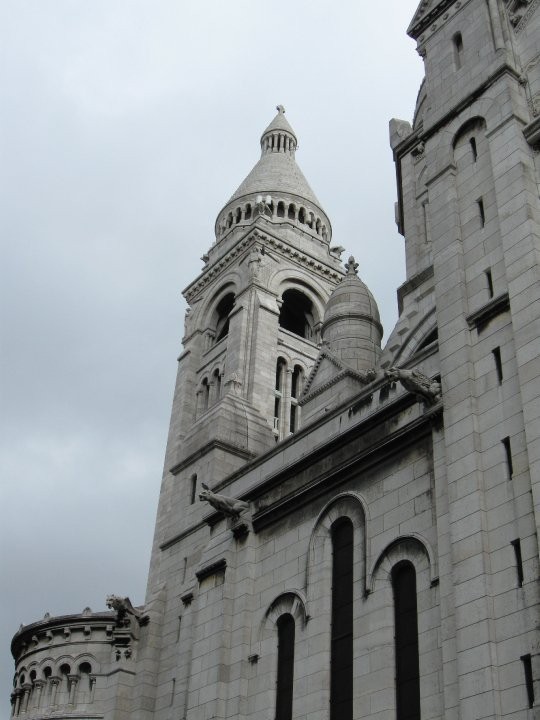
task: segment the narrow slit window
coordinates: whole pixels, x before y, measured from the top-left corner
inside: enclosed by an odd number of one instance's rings
[[[181,628],[181,624],[182,618],[180,615],[178,618],[177,630],[177,634],[176,641],[178,643],[180,639]]]
[[[493,356],[499,385],[501,385],[503,381],[503,372],[501,354],[500,347],[495,347],[492,351]]]
[[[414,566],[408,561],[402,561],[393,568],[391,573],[394,599],[395,629],[396,694],[397,714],[397,720],[420,720],[420,683],[419,660],[417,604],[416,583],[416,572]]]
[[[170,701],[169,705],[172,706],[174,702],[175,690],[176,682],[176,678],[173,678],[172,681],[171,688],[171,692]]]
[[[533,708],[535,699],[534,690],[532,667],[532,663],[531,654],[526,654],[520,658],[523,664],[525,678],[525,682],[527,694],[528,706],[529,708]]]
[[[294,675],[295,620],[289,613],[283,615],[277,620],[278,642],[277,681],[276,690],[276,720],[292,720]]]
[[[457,71],[462,67],[463,61],[463,40],[461,32],[457,32],[453,37],[454,55],[455,67]]]
[[[476,140],[475,137],[471,137],[469,142],[470,144],[472,154],[473,162],[476,163],[478,155],[477,146]]]
[[[486,220],[485,216],[485,212],[484,203],[482,198],[481,198],[477,200],[478,211],[481,224],[481,227],[485,227]]]
[[[330,720],[352,720],[353,712],[353,524],[347,517],[334,522],[331,529],[332,547],[332,599],[331,622],[331,665],[330,688]]]
[[[490,269],[489,269],[485,271],[485,273],[486,279],[489,296],[490,298],[494,296],[494,288],[493,284],[492,273]]]
[[[502,441],[503,446],[505,451],[505,455],[508,474],[509,478],[513,478],[513,463],[511,447],[510,438],[506,436]]]
[[[524,578],[521,545],[519,538],[514,540],[510,542],[513,547],[515,555],[518,584],[519,588],[523,586]]]
[[[190,504],[194,504],[195,503],[197,488],[197,475],[193,474],[190,479]]]

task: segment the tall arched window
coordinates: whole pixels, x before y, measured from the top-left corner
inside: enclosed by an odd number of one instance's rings
[[[281,615],[277,621],[278,641],[278,651],[276,697],[276,720],[292,720],[293,696],[294,666],[295,624],[293,616],[288,614]]]
[[[420,695],[418,633],[416,583],[416,574],[414,566],[408,561],[403,561],[394,566],[391,575],[394,599],[395,619],[396,694],[397,720],[420,720]]]
[[[215,385],[215,401],[219,400],[221,396],[221,375],[219,369],[216,369],[214,372],[213,377]]]
[[[201,389],[202,393],[202,411],[204,412],[208,410],[209,404],[209,394],[210,390],[208,378],[203,378]]]
[[[353,525],[349,518],[341,518],[333,523],[331,528],[332,558],[331,665],[330,706],[330,720],[352,720],[353,712],[353,546]]]
[[[303,381],[303,369],[298,365],[296,365],[293,371],[291,381],[291,398],[289,430],[293,434],[298,428],[299,414],[298,399],[302,391]]]
[[[280,435],[280,422],[282,410],[282,402],[286,368],[286,362],[283,358],[279,358],[276,365],[276,371],[274,395],[274,413],[273,428],[277,440]]]
[[[223,297],[217,305],[216,312],[217,317],[215,321],[215,341],[216,343],[228,335],[229,327],[229,315],[233,308],[234,304],[235,298],[233,293],[229,293]]]
[[[283,292],[283,301],[280,309],[279,322],[279,326],[303,338],[311,339],[313,337],[314,311],[313,303],[302,291],[292,288]]]

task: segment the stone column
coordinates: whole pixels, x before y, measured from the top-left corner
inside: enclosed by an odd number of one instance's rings
[[[57,676],[51,676],[50,680],[51,686],[51,698],[50,705],[52,706],[56,705],[56,699],[58,691],[59,686],[61,681],[61,678]]]
[[[69,699],[68,701],[69,705],[75,705],[76,697],[77,684],[79,679],[78,675],[68,675],[67,680],[68,680],[69,694]]]
[[[90,687],[89,702],[92,703],[94,699],[96,682],[96,676],[89,676],[89,685]]]
[[[39,679],[34,681],[35,696],[33,706],[35,708],[40,708],[41,698],[42,692],[45,685],[45,681]]]
[[[13,701],[13,716],[15,717],[19,715],[21,700],[23,692],[21,688],[17,688],[12,695]]]
[[[31,683],[25,683],[22,687],[23,695],[21,705],[21,710],[20,708],[21,713],[26,713],[28,709],[29,700],[32,687]]]

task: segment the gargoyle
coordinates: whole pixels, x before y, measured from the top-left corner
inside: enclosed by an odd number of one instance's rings
[[[130,615],[134,617],[140,626],[143,626],[147,624],[149,620],[149,616],[142,613],[134,607],[128,597],[123,598],[116,595],[112,594],[106,597],[106,603],[107,607],[115,611],[117,615],[117,622],[121,624],[128,620]]]
[[[436,404],[441,398],[441,387],[439,382],[431,379],[415,369],[410,370],[393,367],[385,371],[385,377],[389,380],[393,382],[399,381],[405,389],[417,395],[425,402],[430,405]]]
[[[205,483],[202,483],[202,490],[199,495],[199,500],[208,502],[213,507],[227,516],[236,519],[244,512],[249,510],[249,505],[247,502],[234,498],[214,493]]]

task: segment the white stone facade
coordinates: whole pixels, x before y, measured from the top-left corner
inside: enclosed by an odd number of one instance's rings
[[[344,273],[339,249],[331,246],[331,223],[295,162],[297,139],[281,108],[261,137],[261,159],[216,218],[216,238],[200,275],[184,292],[188,303],[145,606],[43,620],[20,629],[12,643],[17,675],[11,710],[14,717],[161,720],[343,720],[537,718],[540,699],[540,604],[538,538],[540,507],[540,6],[539,0],[423,0],[409,28],[427,69],[413,123],[391,120],[390,135],[398,177],[397,222],[405,241],[407,279],[398,291],[400,317],[383,350],[377,305],[349,259]],[[247,510],[227,512],[198,500],[204,482],[216,493],[247,502]]]

